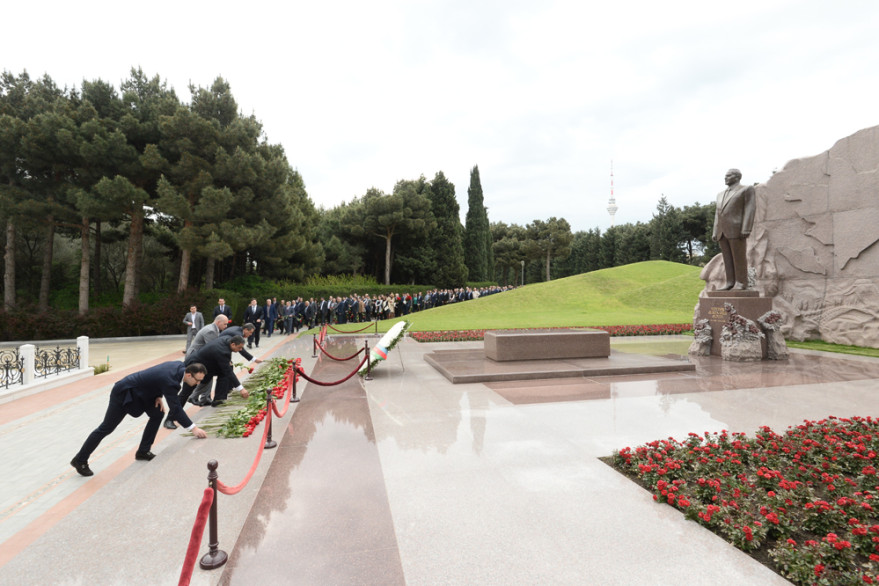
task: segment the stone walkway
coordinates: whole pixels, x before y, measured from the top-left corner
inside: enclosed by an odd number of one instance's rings
[[[558,381],[529,381],[528,385],[451,384],[422,358],[427,351],[478,348],[480,343],[420,344],[406,338],[366,383],[357,378],[336,387],[304,386],[303,401],[275,426],[279,449],[266,452],[252,483],[237,496],[220,495],[220,547],[231,554],[228,566],[212,571],[195,570],[192,584],[678,584],[786,584],[780,577],[669,507],[657,505],[649,494],[598,460],[619,448],[670,436],[725,429],[750,433],[765,424],[779,432],[808,418],[875,414],[879,396],[879,360],[794,351],[791,361],[738,367],[712,357],[698,359],[696,372],[583,380],[559,392]],[[47,404],[19,406],[11,418],[0,409],[0,436],[9,478],[0,487],[0,584],[176,584],[195,513],[206,483],[206,461],[218,458],[222,480],[237,483],[250,466],[260,438],[194,440],[178,432],[160,434],[152,463],[134,462],[133,454],[143,421],[130,419],[105,441],[92,463],[96,476],[82,479],[67,465],[71,455],[102,416],[109,386],[126,371],[91,378],[92,387],[46,391]],[[304,358],[305,370],[321,380],[338,380],[347,365],[311,359],[311,337],[278,339],[263,352]],[[691,339],[668,336],[651,339],[615,339],[613,351],[681,355]],[[337,357],[355,352],[364,341],[336,336],[328,348]],[[145,356],[138,368],[173,355]]]

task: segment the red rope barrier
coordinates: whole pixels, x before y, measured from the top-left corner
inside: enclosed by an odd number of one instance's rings
[[[358,333],[364,331],[369,328],[374,326],[372,322],[369,324],[362,329],[349,331],[347,330],[340,330],[328,324],[328,327],[339,333]]]
[[[184,562],[179,579],[178,586],[188,586],[190,582],[199,550],[205,527],[213,500],[214,492],[209,486],[204,492],[202,500],[198,509],[195,522],[193,527]]]
[[[351,359],[359,355],[359,354],[365,350],[362,348],[352,355],[346,358],[338,358],[332,355],[328,352],[322,347],[320,347],[321,352],[325,354],[330,358],[337,361],[346,361]]]
[[[287,389],[285,390],[284,407],[283,412],[279,411],[277,405],[277,401],[272,401],[272,410],[278,418],[282,418],[287,413],[292,395],[293,377],[297,376],[291,367],[287,373],[289,375],[286,380],[287,384]]]
[[[331,382],[324,382],[313,379],[306,374],[300,367],[296,371],[303,376],[307,381],[320,386],[332,386],[340,384],[348,380],[358,372],[360,368],[366,363],[369,357],[367,354],[363,359],[351,373],[339,381]]]
[[[264,432],[260,447],[254,462],[251,468],[242,482],[236,486],[229,487],[217,479],[217,489],[224,494],[229,495],[234,495],[241,491],[247,484],[252,477],[261,459],[265,446],[272,415],[272,410],[268,410],[266,414],[266,420],[264,428]]]

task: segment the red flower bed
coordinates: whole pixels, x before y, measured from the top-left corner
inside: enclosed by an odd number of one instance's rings
[[[689,518],[705,526],[774,568],[778,573],[798,584],[879,584],[879,479],[877,475],[877,454],[879,450],[879,419],[855,417],[846,419],[831,417],[818,421],[807,421],[779,435],[764,425],[752,439],[741,433],[689,434],[688,440],[658,440],[633,449],[628,447],[614,453],[610,463],[654,492],[654,500],[679,508]]]
[[[652,325],[604,326],[587,326],[593,329],[598,329],[606,331],[613,336],[663,335],[678,334],[692,330],[692,324],[657,324]],[[419,342],[477,341],[484,340],[485,328],[476,330],[454,330],[419,332],[410,332],[409,336]],[[519,328],[522,329],[583,329],[580,327],[575,328]]]

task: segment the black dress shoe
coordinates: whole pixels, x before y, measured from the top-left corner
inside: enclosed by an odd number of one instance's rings
[[[163,425],[165,428],[170,429],[172,430],[177,429],[177,425],[171,420],[170,419],[166,419]]]
[[[200,398],[197,404],[200,406],[207,406],[211,404],[211,399],[208,397],[204,397]]]
[[[80,461],[75,458],[70,461],[70,463],[76,470],[80,475],[88,477],[94,475],[93,471],[89,468],[88,463]]]
[[[199,405],[199,401],[198,401],[192,397],[191,397],[187,399],[188,402],[195,405]]]
[[[149,461],[153,459],[156,455],[150,451],[145,452],[137,451],[135,455],[135,459],[143,461]]]
[[[222,405],[226,403],[225,402],[224,400],[215,400],[210,403],[212,407],[217,407]]]

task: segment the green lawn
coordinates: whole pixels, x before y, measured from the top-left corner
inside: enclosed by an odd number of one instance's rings
[[[583,326],[672,324],[691,323],[698,297],[705,284],[699,279],[700,267],[660,261],[648,261],[578,275],[545,283],[530,284],[515,290],[412,314],[406,317],[412,324],[411,331],[429,331]],[[789,347],[879,357],[879,349],[833,344],[817,341],[800,342],[788,341]],[[401,318],[379,322],[378,331],[386,331]],[[347,324],[337,329],[353,331],[362,328],[364,324]]]
[[[810,341],[799,342],[788,340],[787,345],[792,348],[799,348],[812,350],[875,357],[879,357],[879,348],[862,347],[847,345],[835,344],[816,340]]]
[[[650,261],[587,273],[545,283],[530,284],[515,290],[412,314],[405,318],[412,323],[411,331],[426,331],[577,326],[663,324],[692,322],[694,309],[704,284],[699,278],[700,267],[660,261]],[[401,318],[380,322],[379,330],[384,331]],[[363,325],[351,324],[338,329],[357,329]]]

